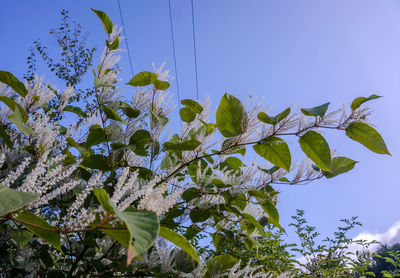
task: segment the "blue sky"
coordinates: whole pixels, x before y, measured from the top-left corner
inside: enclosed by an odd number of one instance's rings
[[[352,141],[342,133],[324,133],[330,145],[342,155],[360,161],[352,172],[328,180],[324,179],[304,186],[284,186],[276,188],[281,192],[279,207],[282,225],[286,226],[297,208],[306,210],[307,219],[325,235],[334,231],[340,219],[358,215],[364,226],[353,234],[366,230],[372,233],[383,233],[400,220],[400,215],[397,208],[400,192],[397,172],[400,165],[398,140],[399,134],[398,114],[400,99],[400,2],[393,0],[380,1],[366,0],[338,0],[332,1],[310,0],[297,1],[237,0],[194,0],[196,31],[199,90],[200,100],[211,94],[215,106],[226,91],[244,100],[250,92],[256,96],[264,96],[268,104],[272,106],[271,113],[276,114],[296,100],[298,105],[312,107],[330,101],[332,110],[341,108],[343,103],[349,103],[356,97],[376,93],[385,97],[369,103],[374,111],[371,119],[385,139],[392,156],[383,156],[372,153],[358,143]],[[25,63],[33,40],[40,38],[51,47],[57,46],[48,34],[50,27],[56,27],[60,21],[59,10],[68,8],[72,17],[91,33],[89,44],[102,50],[105,38],[103,28],[90,8],[100,9],[108,13],[114,23],[121,25],[117,1],[53,1],[47,0],[35,1],[21,0],[4,2],[0,11],[0,69],[10,71],[21,78],[26,69]],[[135,73],[151,69],[152,62],[158,65],[165,61],[174,74],[174,66],[167,0],[120,0]],[[177,57],[177,66],[181,98],[195,98],[196,94],[190,0],[171,0]],[[131,78],[127,55],[123,54],[121,65],[123,69],[122,78],[126,81]],[[297,139],[292,138],[290,148],[297,148]],[[50,73],[43,71],[48,80],[54,79]],[[96,62],[100,54],[99,50],[94,57]],[[175,93],[175,83],[170,89]]]

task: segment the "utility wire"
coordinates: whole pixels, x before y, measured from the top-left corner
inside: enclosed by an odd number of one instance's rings
[[[173,54],[174,61],[175,75],[176,87],[178,99],[178,103],[179,109],[180,111],[180,96],[179,89],[178,74],[176,60],[176,55],[174,39],[173,25],[172,21],[171,4],[171,0],[168,1],[169,7],[169,11],[170,25],[171,35]]]
[[[120,0],[116,1],[118,2],[119,11],[122,25],[124,37],[125,37],[125,41],[127,49],[129,62],[130,63],[130,67],[132,75],[133,76],[134,74],[132,62],[129,48],[128,41],[126,33],[126,31],[123,19],[121,7],[120,2]]]
[[[194,13],[193,0],[191,0],[191,4],[192,20],[192,28],[193,40],[194,54],[195,72],[196,90],[196,96],[197,100],[199,99],[199,95],[198,80],[197,62],[196,40],[195,31],[195,26]]]

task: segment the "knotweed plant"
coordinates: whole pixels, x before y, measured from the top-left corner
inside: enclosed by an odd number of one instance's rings
[[[252,238],[263,233],[267,223],[281,229],[276,203],[279,197],[274,184],[300,184],[323,178],[332,178],[354,168],[356,161],[343,156],[335,156],[321,133],[325,128],[343,132],[375,153],[390,154],[381,136],[368,122],[369,110],[361,106],[364,102],[380,97],[376,95],[356,98],[350,108],[328,113],[328,103],[312,108],[287,108],[277,115],[268,115],[261,99],[248,98],[244,104],[237,98],[227,93],[222,97],[216,111],[212,110],[209,98],[203,102],[185,99],[179,112],[182,123],[181,130],[173,131],[178,124],[170,125],[168,116],[176,105],[168,91],[172,77],[162,68],[138,73],[124,86],[129,88],[130,99],[125,99],[121,94],[120,70],[116,65],[120,58],[121,29],[114,25],[103,11],[93,10],[101,20],[107,35],[106,45],[97,67],[93,69],[94,109],[80,108],[73,85],[59,90],[42,78],[35,75],[30,81],[21,82],[11,73],[0,70],[0,145],[0,211],[2,236],[0,251],[1,274],[5,277],[31,276],[62,277],[113,277],[152,276],[175,277],[271,277],[271,275],[249,265],[242,268],[238,258],[227,254],[210,257],[202,251],[199,236],[218,247],[218,242],[234,233],[237,240],[245,242],[251,248]],[[297,140],[305,156],[302,162],[294,164],[287,140]],[[245,155],[249,151],[258,157],[251,162]]]

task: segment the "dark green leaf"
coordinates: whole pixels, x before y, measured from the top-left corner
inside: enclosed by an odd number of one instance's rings
[[[106,156],[98,154],[93,154],[83,160],[81,164],[86,167],[90,168],[91,169],[97,169],[103,171],[107,171],[111,170],[108,160],[108,159]]]
[[[118,37],[110,44],[107,39],[106,44],[106,45],[109,50],[114,50],[118,49],[119,45],[119,37]]]
[[[94,145],[98,145],[99,144],[107,141],[106,135],[104,130],[103,130],[99,124],[95,124],[95,125],[90,126],[86,144],[88,148]]]
[[[332,160],[332,170],[329,172],[325,172],[324,174],[327,178],[331,178],[343,173],[347,172],[354,168],[354,167],[357,162],[349,158],[343,157],[334,157]]]
[[[56,228],[50,225],[44,220],[40,218],[32,213],[28,211],[24,211],[19,213],[17,219],[23,221],[23,225],[30,231],[34,234],[41,238],[53,246],[53,247],[62,252],[61,248],[60,239],[60,234],[58,233]],[[40,227],[46,228],[44,229],[38,227]]]
[[[39,197],[37,196],[39,195],[28,192],[23,192],[19,191],[0,185],[0,216],[2,216],[11,212],[16,211],[20,209],[34,201]]]
[[[32,233],[28,231],[24,230],[15,230],[9,233],[10,237],[22,248],[23,247],[29,242],[32,237]]]
[[[118,113],[111,108],[106,106],[102,106],[102,109],[107,117],[108,118],[113,120],[118,121],[125,123],[126,123],[120,116]]]
[[[373,94],[368,97],[359,97],[353,100],[352,104],[351,105],[351,109],[354,110],[361,106],[364,103],[370,100],[376,99],[381,97],[383,97],[375,94]]]
[[[157,74],[149,72],[150,71],[144,71],[135,75],[127,84],[133,86],[146,86],[152,84],[152,81],[158,78]]]
[[[157,90],[166,90],[170,87],[170,83],[166,81],[162,81],[157,79],[153,79],[152,82],[154,86]]]
[[[210,216],[210,210],[208,209],[204,209],[196,207],[190,211],[190,219],[194,222],[203,222],[207,220]]]
[[[203,111],[203,107],[197,102],[193,100],[189,99],[180,100],[182,101],[180,102],[185,106],[189,108],[194,112],[198,114],[199,114]]]
[[[276,137],[270,137],[262,142],[253,146],[253,148],[257,154],[258,154],[275,165],[286,170],[288,172],[290,171],[291,161],[291,156],[289,148],[286,142],[280,138]]]
[[[243,134],[246,131],[248,118],[247,119],[247,114],[241,102],[237,98],[227,93],[222,97],[216,113],[216,123],[219,130],[224,137],[232,137]]]
[[[210,278],[215,277],[215,274],[220,274],[225,272],[232,268],[238,261],[239,260],[230,255],[220,255],[214,257],[210,260],[207,263],[207,270],[208,270],[204,277],[206,278]]]
[[[181,119],[185,122],[189,123],[193,121],[196,117],[196,113],[191,109],[187,107],[182,107],[179,112]]]
[[[132,118],[136,118],[140,115],[140,111],[131,107],[130,105],[122,101],[120,101],[120,108],[124,113],[127,117]]]
[[[386,154],[391,155],[387,148],[387,147],[382,137],[375,129],[368,125],[364,123],[360,122],[352,122],[346,129],[346,135],[352,139],[362,144],[369,149],[374,152],[380,154]]]
[[[192,245],[191,245],[187,239],[186,239],[181,235],[166,227],[162,226],[160,226],[159,235],[165,239],[166,239],[176,245],[188,254],[195,260],[199,263],[199,257],[196,251]]]
[[[0,128],[0,136],[3,140],[3,141],[8,147],[12,149],[13,147],[13,141],[12,143],[10,135],[7,133],[6,129],[7,131],[7,126],[5,125],[1,125]]]
[[[322,105],[316,107],[310,108],[302,108],[301,110],[303,113],[304,114],[308,116],[319,116],[322,118],[325,114],[327,110],[330,103],[329,102]]]
[[[109,18],[105,12],[99,10],[91,9],[92,11],[96,13],[96,14],[102,22],[104,27],[105,32],[108,34],[112,33],[113,25],[112,21]]]
[[[13,90],[21,96],[24,97],[27,95],[27,91],[24,84],[15,77],[12,73],[4,71],[0,71],[0,82],[5,84],[12,88]]]
[[[146,130],[140,129],[142,130],[137,130],[131,137],[129,141],[130,146],[131,145],[136,147],[131,149],[133,149],[133,150],[137,155],[146,156],[148,155],[148,151],[147,151],[150,146],[152,139],[150,133]]]
[[[182,195],[182,199],[188,202],[200,196],[201,194],[201,192],[196,188],[192,187],[184,191]]]
[[[331,152],[328,144],[324,137],[318,133],[314,131],[309,131],[300,138],[299,141],[301,147],[304,153],[320,168],[325,171],[331,171]]]
[[[79,107],[71,106],[72,105],[68,105],[62,110],[65,111],[71,112],[83,118],[86,118],[87,116],[85,112]]]
[[[274,125],[278,123],[288,116],[290,114],[291,110],[290,108],[286,108],[286,109],[277,115],[275,116],[270,116],[263,112],[260,112],[257,116],[259,120],[265,123],[269,124]]]
[[[190,139],[185,141],[176,143],[168,142],[164,143],[164,147],[166,150],[181,151],[190,151],[196,149],[201,144],[198,140],[194,139]]]

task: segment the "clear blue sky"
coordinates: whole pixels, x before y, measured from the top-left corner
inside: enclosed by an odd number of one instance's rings
[[[200,100],[210,94],[215,105],[226,91],[243,99],[251,92],[257,96],[264,96],[272,108],[271,113],[279,112],[294,101],[307,107],[311,107],[330,101],[333,110],[357,97],[376,93],[385,97],[370,103],[374,113],[372,119],[378,130],[384,137],[393,157],[376,155],[343,134],[324,133],[332,147],[340,153],[360,162],[353,171],[330,180],[321,180],[305,186],[279,187],[282,192],[279,207],[282,222],[285,227],[297,208],[304,209],[311,224],[317,225],[322,234],[333,233],[340,219],[358,215],[364,227],[358,231],[384,232],[400,219],[398,208],[400,193],[398,171],[400,164],[399,136],[400,74],[400,2],[393,0],[380,1],[368,0],[346,0],[324,1],[319,0],[281,1],[195,0],[194,10],[196,25],[199,88]],[[61,1],[47,0],[35,1],[4,1],[0,10],[0,69],[11,71],[21,78],[26,69],[25,63],[29,48],[35,39],[40,38],[51,46],[57,46],[48,35],[49,28],[57,26],[60,21],[59,11],[64,8],[70,10],[71,16],[91,33],[89,45],[96,45],[102,50],[105,38],[102,26],[89,8],[104,10],[116,24],[120,24],[117,1]],[[135,72],[150,69],[152,62],[159,64],[167,61],[167,67],[174,71],[167,0],[121,0],[122,9]],[[181,98],[196,98],[190,0],[171,0]],[[123,53],[123,80],[131,78],[127,55]],[[291,147],[295,149],[298,145],[293,137]],[[54,77],[46,71],[46,75],[50,81]],[[94,57],[98,62],[99,50]],[[175,94],[175,84],[171,88]]]

